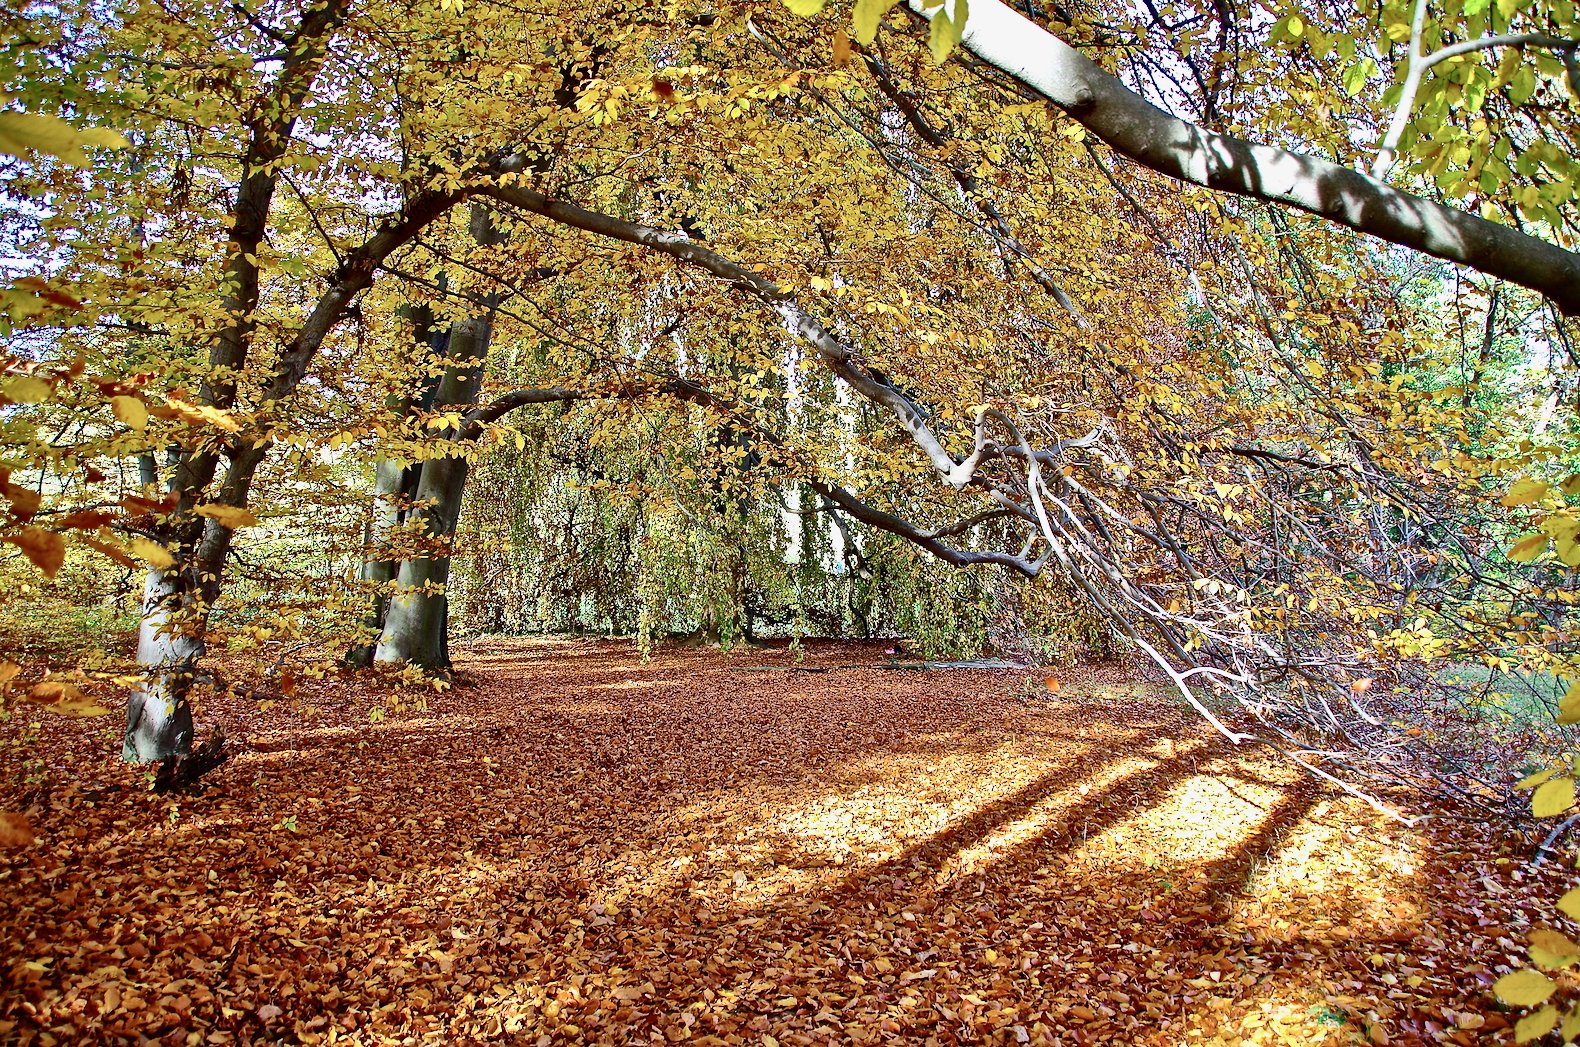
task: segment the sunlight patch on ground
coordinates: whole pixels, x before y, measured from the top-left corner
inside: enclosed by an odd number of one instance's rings
[[[1062,694],[1027,702],[1016,676],[983,671],[747,673],[716,652],[664,647],[647,663],[628,644],[532,640],[478,648],[456,689],[374,725],[366,713],[388,695],[382,682],[304,681],[326,717],[308,724],[220,697],[238,732],[270,751],[243,751],[200,797],[151,797],[138,771],[81,760],[83,786],[39,800],[37,848],[0,873],[1,945],[40,967],[11,989],[29,1009],[5,1015],[64,1043],[221,1029],[216,1041],[380,1044],[709,1042],[796,1045],[950,1042],[1064,1045],[1361,1044],[1378,1028],[1407,1044],[1429,1027],[1502,1029],[1481,985],[1461,975],[1533,893],[1527,884],[1498,897],[1490,847],[1443,862],[1444,830],[1395,828],[1263,754],[1232,750],[1151,684],[1112,689],[1101,671],[1069,670]],[[881,661],[881,646],[833,645],[811,652],[829,664]],[[54,745],[105,746],[86,724],[53,732]]]

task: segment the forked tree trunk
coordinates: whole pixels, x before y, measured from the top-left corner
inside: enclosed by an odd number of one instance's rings
[[[194,734],[190,694],[198,664],[206,650],[205,638],[210,610],[220,594],[224,561],[230,553],[235,532],[212,519],[195,517],[179,530],[171,544],[178,566],[152,569],[146,574],[137,652],[142,681],[129,697],[122,755],[127,762],[174,761],[190,752]],[[254,448],[235,457],[220,490],[219,504],[244,506],[253,476],[265,453],[262,448]]]
[[[395,459],[380,457],[376,464],[372,516],[365,533],[365,552],[358,579],[371,591],[369,611],[363,623],[372,638],[368,642],[347,652],[344,659],[348,665],[365,668],[373,663],[378,641],[384,629],[391,597],[390,589],[398,574],[400,561],[391,555],[388,546],[392,537],[405,522],[411,505],[416,496],[422,468],[421,463],[406,464]],[[417,347],[426,359],[445,356],[450,332],[434,332],[432,311],[426,305],[410,310]],[[391,395],[387,405],[395,417],[405,417],[415,409],[425,411],[433,407],[443,379],[442,372],[424,380],[417,394]]]
[[[450,668],[447,640],[448,600],[446,590],[450,571],[451,551],[469,467],[465,446],[458,446],[452,455],[423,462],[414,502],[416,515],[432,548],[429,554],[407,558],[400,565],[373,660],[381,664],[412,664],[432,671]],[[451,362],[443,374],[433,401],[436,408],[475,405],[480,391],[492,334],[492,313],[456,321],[449,330],[448,353]],[[497,243],[500,239],[485,208],[474,204],[471,231],[479,244]],[[455,439],[460,432],[452,430],[444,435]]]
[[[409,558],[400,564],[395,592],[386,611],[384,627],[374,657],[376,662],[413,664],[433,671],[450,667],[447,640],[448,606],[447,586],[450,570],[450,546],[456,529],[468,467],[467,459],[460,455],[425,462],[416,500],[428,537],[435,544],[431,555]]]
[[[371,591],[369,612],[363,624],[373,635],[373,640],[347,652],[344,660],[352,666],[366,667],[372,664],[378,636],[383,631],[390,602],[389,587],[398,574],[398,562],[379,552],[403,521],[402,497],[408,472],[415,468],[387,458],[380,458],[375,467],[375,485],[372,517],[365,535],[366,554],[359,572],[359,580]]]

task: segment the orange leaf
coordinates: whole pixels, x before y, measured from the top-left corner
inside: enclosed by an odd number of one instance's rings
[[[47,680],[33,686],[26,697],[27,700],[59,715],[71,717],[89,717],[107,714],[110,710],[99,705],[93,699],[74,684],[64,681],[53,681]]]
[[[837,28],[834,33],[832,50],[834,64],[838,67],[844,67],[850,60],[852,50],[849,37],[843,28]]]
[[[65,547],[64,540],[60,534],[34,526],[29,526],[10,534],[0,536],[0,540],[16,545],[36,567],[52,581],[63,562]]]
[[[0,481],[0,493],[11,503],[13,515],[24,521],[29,519],[38,512],[41,502],[41,496],[36,490],[7,482]]]
[[[21,813],[0,813],[0,849],[20,848],[31,845],[36,839],[28,819]]]

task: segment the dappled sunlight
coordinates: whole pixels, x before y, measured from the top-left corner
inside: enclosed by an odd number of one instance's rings
[[[373,695],[297,727],[237,703],[241,751],[202,797],[155,798],[112,763],[37,818],[45,850],[0,879],[0,901],[30,915],[7,929],[10,950],[45,965],[24,990],[42,1028],[177,1031],[194,1015],[231,1008],[242,1030],[351,1043],[724,1041],[846,1044],[951,1037],[968,1043],[1358,1043],[1403,1021],[1448,1021],[1416,1011],[1428,997],[1452,1000],[1453,1024],[1483,1007],[1479,988],[1453,980],[1454,961],[1409,959],[1407,941],[1469,949],[1474,934],[1445,926],[1423,883],[1432,861],[1423,840],[1283,765],[1232,750],[1153,685],[1072,670],[1066,695],[1026,702],[1013,673],[758,670],[714,652],[665,648],[643,665],[629,646],[537,640],[495,645],[461,667],[468,683],[377,725],[363,718]],[[103,884],[136,881],[154,901],[120,908]],[[813,652],[832,666],[876,659],[873,647]]]

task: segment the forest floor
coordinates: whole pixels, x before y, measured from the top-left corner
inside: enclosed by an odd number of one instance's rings
[[[1394,1044],[1508,1042],[1508,1022],[1488,993],[1493,972],[1522,957],[1523,932],[1562,889],[1526,870],[1529,851],[1441,815],[1407,829],[1278,762],[1232,749],[1162,690],[1110,665],[1067,671],[1057,694],[1032,695],[1015,670],[747,671],[747,665],[792,664],[787,653],[663,647],[644,665],[628,642],[532,640],[486,643],[461,654],[458,687],[373,723],[386,689],[372,680],[303,680],[295,707],[213,698],[198,715],[225,722],[240,751],[197,797],[153,795],[142,771],[119,764],[116,718],[0,722],[0,742],[26,737],[36,762],[0,782],[0,811],[26,810],[37,841],[0,854],[0,1043],[262,1043],[433,1044],[726,1043]],[[881,645],[811,645],[807,666],[883,663]]]

